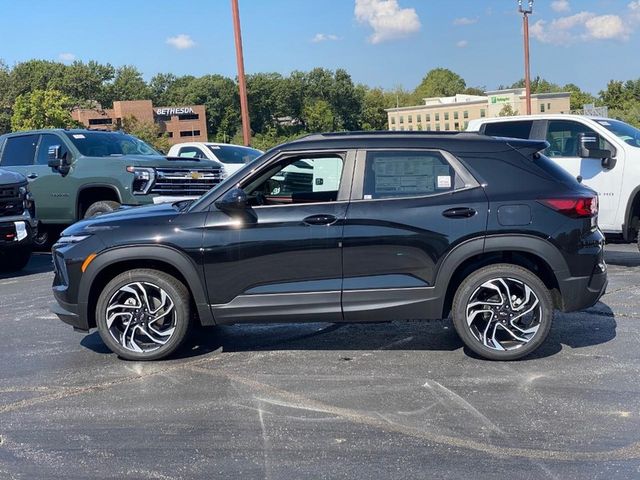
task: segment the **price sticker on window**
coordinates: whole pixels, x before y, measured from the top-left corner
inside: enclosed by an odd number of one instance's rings
[[[442,189],[451,188],[451,176],[447,175],[445,176],[438,176],[437,179],[437,188]]]

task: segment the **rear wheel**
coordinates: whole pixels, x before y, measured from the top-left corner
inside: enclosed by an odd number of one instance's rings
[[[462,282],[455,295],[453,305],[453,322],[457,332],[467,347],[483,357],[492,360],[515,360],[531,353],[541,345],[547,336],[553,319],[553,304],[551,294],[540,278],[527,269],[511,264],[498,264],[482,268],[474,272]]]
[[[190,327],[190,296],[186,287],[174,277],[163,272],[149,269],[136,269],[122,273],[109,282],[99,296],[96,308],[97,325],[101,338],[110,349],[121,357],[130,360],[155,360],[167,357],[179,348],[187,337]]]
[[[120,203],[113,201],[99,201],[90,205],[85,212],[84,217],[86,219],[90,218],[107,213],[110,213],[120,208]]]
[[[0,253],[0,271],[11,272],[22,270],[28,263],[30,259],[32,251],[31,247],[21,247],[19,248],[12,248],[4,252]]]

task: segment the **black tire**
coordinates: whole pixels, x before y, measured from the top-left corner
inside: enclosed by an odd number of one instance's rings
[[[182,346],[189,334],[191,324],[190,295],[188,289],[174,277],[161,271],[149,269],[135,269],[119,274],[105,286],[98,299],[96,307],[96,320],[99,333],[105,344],[120,357],[129,360],[158,360],[169,356]],[[167,342],[151,351],[137,352],[123,345],[121,336],[116,340],[117,330],[113,327],[118,323],[113,320],[112,327],[116,333],[112,333],[107,324],[107,308],[116,295],[120,294],[122,288],[137,283],[147,286],[153,286],[163,289],[173,304],[172,317],[166,316],[165,319],[171,319],[171,324],[175,327]],[[146,335],[138,335],[138,339],[145,339]],[[139,322],[141,328],[150,326]],[[120,323],[122,329],[126,328],[125,323]]]
[[[90,205],[85,212],[84,217],[86,219],[90,218],[107,213],[110,213],[120,208],[120,203],[113,201],[99,201]]]
[[[464,344],[473,351],[484,358],[492,360],[514,360],[527,356],[539,347],[547,337],[553,320],[553,304],[551,293],[539,277],[525,268],[510,264],[497,264],[484,267],[474,272],[463,281],[455,294],[452,308],[453,324]],[[491,324],[490,332],[497,332],[496,323],[503,324],[511,330],[521,335],[510,323],[510,314],[516,320],[522,313],[512,309],[512,302],[504,302],[504,307],[492,306],[499,304],[487,303],[474,308],[482,311],[477,318],[468,325],[467,318],[467,309],[471,300],[478,301],[476,296],[487,282],[491,283],[498,279],[506,280],[512,287],[519,288],[521,284],[524,293],[524,285],[528,286],[537,298],[539,303],[534,303],[533,297],[529,297],[531,305],[537,305],[532,310],[535,314],[531,321],[537,322],[522,328],[538,325],[537,330],[522,345],[509,347],[514,349],[499,350],[488,346],[477,335],[481,336],[485,330],[484,326]],[[498,325],[499,329],[498,335],[506,337],[505,343],[523,343],[512,339],[502,325]],[[495,309],[495,311],[487,315],[489,311],[484,309]],[[473,331],[482,325],[481,331]],[[497,345],[489,339],[488,344]],[[499,301],[497,296],[490,301]],[[503,347],[502,342],[498,342],[499,348]],[[490,296],[491,289],[486,289]],[[526,307],[521,311],[528,311]]]
[[[22,270],[29,262],[32,252],[32,247],[21,247],[19,248],[12,248],[0,253],[0,271],[7,272],[14,272]]]
[[[50,230],[39,224],[37,232],[33,239],[33,245],[36,250],[41,251],[49,251],[51,248],[52,242],[51,240],[53,235],[52,235]]]

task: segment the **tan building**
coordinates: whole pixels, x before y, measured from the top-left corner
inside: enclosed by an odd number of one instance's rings
[[[525,110],[525,94],[524,89],[507,89],[509,90],[487,91],[485,96],[460,94],[449,97],[442,97],[426,98],[423,105],[387,109],[388,119],[389,130],[461,131],[466,129],[470,120],[488,117],[497,117],[508,104],[514,114],[523,114]],[[532,95],[532,113],[570,113],[570,93],[566,92],[559,93],[537,94]]]
[[[193,141],[208,141],[207,134],[206,114],[204,105],[197,105],[166,107],[153,107],[151,100],[136,100],[134,101],[113,101],[113,109],[75,109],[72,113],[72,117],[90,129],[103,129],[115,130],[122,126],[123,119],[132,117],[143,123],[155,123],[159,125],[161,131],[167,133],[171,144]]]

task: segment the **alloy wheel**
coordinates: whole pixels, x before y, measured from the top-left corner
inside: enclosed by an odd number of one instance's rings
[[[497,351],[507,351],[521,348],[532,340],[540,327],[543,313],[541,302],[531,287],[522,281],[511,278],[496,278],[483,282],[470,297],[466,307],[466,319],[467,325],[474,338],[485,347]]]

